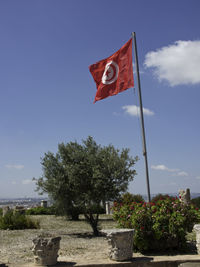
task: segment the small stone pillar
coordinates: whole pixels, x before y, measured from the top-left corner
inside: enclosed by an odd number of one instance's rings
[[[38,266],[45,265],[55,265],[57,262],[58,255],[58,251],[60,247],[60,243],[61,237],[38,237],[33,240],[33,248],[32,250],[34,254],[34,264]]]
[[[109,258],[112,260],[119,261],[123,261],[128,260],[132,258],[133,250],[133,236],[134,230],[132,229],[112,229],[108,230],[102,230],[101,232],[106,234],[110,248],[109,253]]]
[[[47,201],[43,200],[41,202],[41,207],[47,208]]]
[[[8,206],[4,206],[2,209],[2,213],[3,217],[10,211],[10,207]]]
[[[197,252],[200,256],[200,224],[195,224],[193,228],[196,234],[196,244]]]
[[[109,201],[105,203],[106,205],[106,214],[108,215],[113,214],[112,207],[113,207],[113,203]]]
[[[16,206],[14,209],[14,214],[19,213],[17,214],[25,215],[25,208],[22,206]]]
[[[185,192],[185,190],[179,190],[179,195],[180,201],[186,204],[190,204],[190,199],[191,201],[190,194],[190,190],[188,187]]]

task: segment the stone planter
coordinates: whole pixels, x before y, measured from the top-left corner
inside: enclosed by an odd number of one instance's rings
[[[109,258],[112,260],[119,261],[123,261],[128,260],[132,258],[133,250],[133,236],[134,230],[132,229],[111,229],[109,230],[102,230],[101,232],[105,234],[106,234],[110,248],[109,253]]]
[[[38,266],[51,265],[55,265],[57,262],[58,255],[58,251],[60,247],[60,243],[61,237],[56,237],[44,236],[40,237],[40,236],[33,240],[33,248],[32,250],[34,254],[34,264]]]
[[[197,252],[200,256],[200,224],[195,224],[193,228],[196,234],[196,244]]]

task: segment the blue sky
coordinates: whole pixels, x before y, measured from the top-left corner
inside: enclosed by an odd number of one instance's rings
[[[0,108],[0,197],[12,197],[37,196],[32,178],[42,175],[40,159],[47,151],[56,152],[58,143],[86,139],[88,135],[93,136],[97,143],[104,145],[112,144],[118,148],[128,147],[132,156],[138,155],[140,159],[135,166],[138,174],[130,185],[129,192],[136,194],[147,194],[146,186],[140,122],[137,111],[138,101],[136,76],[134,72],[135,87],[115,96],[93,103],[96,91],[96,87],[88,68],[92,64],[111,55],[131,38],[131,32],[136,31],[139,60],[146,135],[151,193],[168,193],[176,192],[180,189],[190,188],[192,192],[200,192],[199,144],[200,84],[200,22],[199,18],[200,2],[196,0],[173,0],[163,1],[127,0],[123,1],[115,0],[33,0],[9,0],[0,2]]]

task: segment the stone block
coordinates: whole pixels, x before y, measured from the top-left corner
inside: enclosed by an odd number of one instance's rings
[[[109,258],[112,260],[119,261],[123,261],[128,260],[132,258],[133,250],[133,238],[134,230],[132,229],[112,229],[108,230],[102,230],[101,232],[105,233],[108,240],[108,243],[110,247],[109,252]]]
[[[193,228],[196,234],[196,244],[197,252],[200,256],[200,224],[195,224]]]
[[[38,266],[45,265],[55,265],[57,262],[58,255],[58,251],[60,247],[60,243],[61,237],[38,237],[33,240],[33,248],[32,250],[34,254],[34,264]]]

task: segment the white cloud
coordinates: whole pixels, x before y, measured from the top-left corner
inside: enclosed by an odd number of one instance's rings
[[[26,179],[22,181],[22,184],[25,185],[31,184],[33,181],[29,179]]]
[[[15,181],[10,182],[13,184],[11,185],[16,185],[18,183]]]
[[[198,176],[195,178],[200,180],[200,176]]]
[[[154,68],[153,72],[159,81],[168,81],[171,86],[181,85],[186,84],[200,84],[200,41],[176,41],[174,44],[167,46],[161,48],[155,51],[152,51],[146,54],[144,65],[149,68],[152,67]]]
[[[15,169],[20,170],[24,168],[24,165],[19,165],[15,164],[11,165],[13,164],[9,164],[4,166],[9,169]]]
[[[185,177],[189,176],[187,172],[183,171],[181,171],[175,174],[172,175],[174,176],[185,176]]]
[[[179,169],[171,169],[167,167],[164,165],[153,165],[152,164],[151,169],[157,170],[171,172],[172,174],[170,175],[174,176],[187,177],[190,175],[186,172],[184,171],[182,171]]]
[[[167,170],[168,168],[164,165],[152,165],[151,168],[155,170]]]
[[[140,114],[140,108],[138,106],[134,105],[128,105],[124,106],[121,108],[125,110],[125,114],[126,113],[132,116],[139,116]],[[154,115],[154,112],[146,108],[143,108],[143,114],[149,116],[150,116]]]
[[[176,172],[180,170],[178,169],[171,169],[167,167],[164,165],[152,165],[151,168],[155,170],[158,170],[172,172]]]

